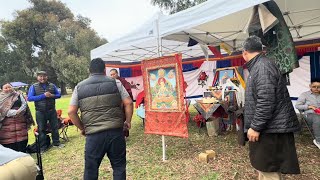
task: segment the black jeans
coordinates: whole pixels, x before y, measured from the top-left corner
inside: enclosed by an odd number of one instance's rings
[[[58,122],[56,110],[51,110],[49,111],[44,112],[38,111],[36,111],[36,119],[38,127],[39,137],[41,148],[47,148],[46,145],[46,138],[47,122],[49,119],[50,128],[51,126],[52,135],[52,139],[53,145],[58,145],[60,144],[58,126]]]
[[[126,180],[126,145],[125,138],[123,134],[123,128],[118,129],[112,129],[100,132],[93,134],[86,135],[85,154],[85,161],[84,180],[97,180],[98,178],[99,167],[104,156],[107,155],[110,161],[111,165],[113,169],[113,180]]]

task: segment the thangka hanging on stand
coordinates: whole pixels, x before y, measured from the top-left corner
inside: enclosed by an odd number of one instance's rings
[[[186,113],[186,107],[184,101],[183,83],[184,83],[182,71],[182,65],[181,63],[182,59],[181,55],[174,55],[172,56],[167,56],[149,60],[142,61],[141,65],[143,76],[143,80],[145,95],[145,133],[150,134],[167,135],[169,136],[188,137],[188,132],[185,111]]]

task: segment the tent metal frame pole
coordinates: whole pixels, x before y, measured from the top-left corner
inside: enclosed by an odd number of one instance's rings
[[[162,45],[162,40],[160,36],[159,23],[159,15],[158,18],[156,22],[157,34],[157,41],[158,57],[161,57],[162,55],[162,49],[161,51]],[[166,159],[166,154],[165,141],[165,137],[166,136],[162,135],[162,160],[165,161]]]
[[[166,136],[162,135],[162,151],[163,149],[162,156],[163,154],[162,160],[165,161],[166,161],[166,154],[165,141],[165,137]]]

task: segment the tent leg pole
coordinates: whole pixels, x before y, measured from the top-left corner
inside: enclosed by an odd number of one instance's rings
[[[167,160],[166,159],[166,155],[165,142],[165,138],[163,134],[162,136],[162,145],[163,157],[163,161]]]

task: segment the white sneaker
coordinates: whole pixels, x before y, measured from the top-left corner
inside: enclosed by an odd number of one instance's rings
[[[58,145],[53,145],[53,147],[62,148],[66,146],[64,144],[60,144]]]
[[[320,150],[320,143],[316,141],[316,139],[313,140],[314,145],[316,145]]]

